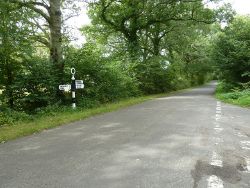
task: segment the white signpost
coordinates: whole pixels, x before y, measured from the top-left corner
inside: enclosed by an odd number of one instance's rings
[[[59,85],[59,90],[66,91],[70,91],[71,89],[72,97],[72,108],[75,109],[76,107],[76,93],[75,95],[76,89],[84,89],[84,87],[83,80],[75,80],[75,76],[74,78],[76,71],[74,68],[71,68],[71,72],[72,76],[71,81],[72,79],[71,85],[67,84],[63,85]]]
[[[70,91],[71,89],[71,85],[67,84],[68,85],[59,85],[59,90],[66,91]]]
[[[75,80],[76,85],[76,89],[84,89],[84,87],[83,80]]]
[[[75,80],[76,84],[83,84],[83,80]]]
[[[84,84],[76,84],[76,89],[84,89]]]

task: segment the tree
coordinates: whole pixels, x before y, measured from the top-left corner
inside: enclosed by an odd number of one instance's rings
[[[244,83],[250,83],[250,72],[249,74],[250,66],[250,54],[249,50],[250,46],[250,16],[243,16],[241,17],[236,17],[231,24],[228,25],[216,39],[213,51],[213,59],[220,73],[220,78],[224,80],[229,83],[235,84]]]
[[[53,64],[58,78],[58,82],[62,82],[63,78],[64,66],[62,46],[63,38],[62,28],[63,26],[63,20],[62,9],[70,5],[71,9],[77,11],[76,1],[68,0],[12,0],[8,0],[8,2],[12,3],[18,6],[18,8],[28,11],[32,11],[41,17],[38,19],[31,16],[29,20],[31,25],[35,28],[33,32],[33,40],[37,41],[49,48],[50,54],[50,59]],[[70,17],[75,16],[71,13],[65,20],[69,19]]]
[[[62,44],[62,32],[61,34],[62,26],[62,21],[61,4],[61,0],[36,1],[28,0],[30,1],[18,0],[9,0],[10,2],[15,4],[19,6],[19,8],[23,8],[29,9],[37,13],[38,14],[45,20],[49,27],[50,33],[50,41],[40,40],[40,42],[44,43],[46,46],[50,48],[50,54],[51,60],[61,68],[64,66],[61,64],[62,56],[62,52],[61,48]],[[41,26],[37,22],[37,26],[43,30]]]
[[[212,23],[214,20],[214,13],[209,9],[205,8],[201,0],[170,1],[160,0],[162,1],[134,0],[119,1],[117,0],[100,0],[90,4],[90,15],[93,20],[93,24],[99,24],[103,25],[102,29],[111,31],[116,32],[123,35],[127,42],[127,47],[130,54],[132,58],[136,57],[141,49],[139,43],[139,34],[147,32],[148,29],[156,28],[161,25],[166,25],[167,28],[170,24],[170,22],[190,21],[208,23]],[[155,40],[154,43],[157,47],[158,40]],[[165,30],[169,31],[169,28]]]
[[[32,52],[31,43],[27,37],[30,30],[29,26],[26,22],[28,18],[26,13],[24,15],[22,11],[17,11],[17,7],[6,2],[1,1],[0,4],[0,54],[0,88],[4,90],[4,94],[7,100],[8,106],[12,108],[14,107],[15,92],[13,86],[16,79],[16,76],[22,67],[23,61],[31,56]]]

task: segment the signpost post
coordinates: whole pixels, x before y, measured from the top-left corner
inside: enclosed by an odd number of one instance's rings
[[[72,97],[72,108],[75,109],[76,107],[76,89],[84,89],[84,87],[83,80],[75,80],[75,75],[76,71],[75,68],[71,68],[71,75],[72,73],[71,81],[71,85],[67,84],[63,85],[59,85],[59,90],[66,91],[70,91],[71,89]]]
[[[76,95],[75,94],[76,90],[76,86],[75,77],[74,77],[76,72],[74,68],[71,68],[71,72],[72,76],[71,81],[72,79],[71,86],[72,100],[72,108],[75,109],[76,107]]]

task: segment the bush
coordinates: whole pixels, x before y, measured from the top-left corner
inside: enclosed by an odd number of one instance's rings
[[[168,70],[169,62],[165,59],[159,56],[155,56],[150,58],[144,62],[140,62],[135,66],[133,71],[135,72],[136,76],[139,81],[139,86],[142,92],[146,94],[150,94],[161,93],[171,90],[171,84],[170,86],[171,79],[171,75],[170,75]]]
[[[23,64],[23,68],[22,71],[19,71],[15,78],[14,82],[10,86],[13,95],[14,103],[14,109],[18,111],[23,111],[31,113],[37,108],[45,107],[55,101],[55,96],[57,88],[55,84],[55,81],[53,76],[52,71],[51,63],[47,61],[39,59],[33,59]],[[9,94],[5,90],[2,95],[8,100]]]
[[[16,122],[21,121],[25,121],[32,120],[32,116],[29,115],[24,112],[20,112],[8,109],[4,109],[6,110],[0,112],[0,126],[12,125]]]
[[[236,85],[232,83],[221,82],[221,84],[220,82],[216,89],[217,92],[219,93],[223,93],[230,92],[237,87],[236,86]]]
[[[36,116],[56,116],[58,112],[62,112],[68,110],[69,108],[68,106],[64,106],[57,104],[53,104],[55,105],[50,105],[45,107],[39,108],[37,108],[34,112]]]
[[[77,101],[77,106],[81,107],[82,108],[92,108],[100,106],[100,102],[96,100],[90,98],[82,97],[81,99]]]
[[[233,88],[233,85],[231,84],[224,83],[220,83],[217,87],[216,91],[217,95],[218,98],[226,102],[232,103],[235,104],[242,106],[250,106],[250,90],[249,88],[245,89],[239,88],[240,87]]]
[[[0,127],[3,126],[8,125],[12,125],[13,124],[13,120],[8,116],[4,113],[2,112],[0,112]]]
[[[250,45],[250,34],[249,36],[250,28],[250,16],[245,16],[243,17],[236,17],[232,23],[227,27],[225,29],[223,33],[219,35],[217,39],[214,44],[213,55],[213,60],[217,66],[220,77],[222,79],[229,83],[230,82],[235,84],[240,83],[246,83],[250,82],[250,76],[249,72],[250,68],[250,55],[249,51]]]
[[[231,99],[235,100],[240,98],[242,95],[242,93],[240,92],[229,92],[231,93],[227,93],[223,94],[224,98],[227,99]]]

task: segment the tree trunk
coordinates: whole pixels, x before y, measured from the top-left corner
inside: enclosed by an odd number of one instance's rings
[[[62,57],[62,33],[61,28],[62,30],[62,21],[61,4],[61,0],[50,0],[49,17],[50,38],[50,59],[54,66],[58,77],[58,81],[61,82],[62,82],[63,77],[64,65]]]

